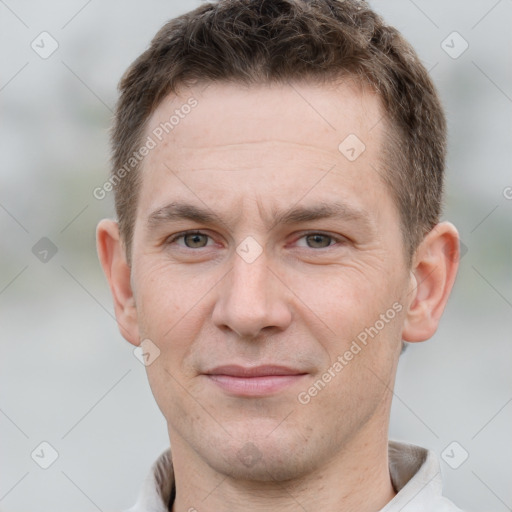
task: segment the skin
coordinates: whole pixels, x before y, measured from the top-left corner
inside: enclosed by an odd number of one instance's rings
[[[146,368],[153,394],[167,422],[178,489],[173,511],[281,510],[378,511],[395,496],[388,470],[387,435],[392,392],[402,339],[413,342],[426,340],[435,332],[455,277],[458,259],[458,234],[450,223],[439,223],[424,239],[408,266],[397,207],[380,174],[384,125],[378,96],[346,82],[331,85],[304,84],[243,87],[236,84],[210,84],[207,88],[197,86],[165,99],[150,118],[147,135],[193,95],[199,103],[145,158],[135,225],[130,268],[115,221],[103,219],[97,229],[98,253],[112,292],[117,319],[124,338],[135,345],[148,338],[160,349],[160,356]],[[300,369],[305,374],[272,396],[232,396],[203,373],[225,363],[253,367],[263,364],[275,364]],[[402,308],[306,405],[299,402],[298,394],[307,390],[349,349],[354,339],[396,304]],[[343,204],[343,216],[281,223],[278,212],[321,205]],[[199,221],[150,215],[170,203],[186,203],[216,214],[219,220]],[[337,148],[348,134],[356,134],[367,149],[352,163]],[[248,250],[247,237],[255,239],[263,251],[253,262],[247,262],[236,250],[239,245]],[[206,236],[170,239],[185,230],[198,230]]]

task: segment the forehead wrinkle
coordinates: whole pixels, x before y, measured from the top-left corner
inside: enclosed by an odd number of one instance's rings
[[[268,138],[256,138],[252,140],[241,140],[237,141],[229,140],[222,140],[210,141],[210,144],[205,144],[204,138],[198,138],[199,145],[186,141],[179,141],[179,150],[192,150],[195,152],[209,152],[213,149],[220,151],[230,151],[234,149],[245,149],[253,151],[253,145],[285,146],[300,147],[302,150],[306,148],[315,152],[319,152],[326,153],[330,156],[337,155],[337,144],[331,143],[331,141],[324,141],[324,146],[317,144],[308,144],[298,140],[296,141],[292,140],[280,139],[273,137]],[[337,137],[332,139],[337,142]]]

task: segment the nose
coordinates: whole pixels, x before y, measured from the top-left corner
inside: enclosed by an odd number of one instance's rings
[[[264,251],[256,260],[250,263],[246,261],[237,254],[233,256],[233,265],[231,270],[219,284],[218,291],[219,295],[214,308],[212,316],[213,323],[220,329],[233,331],[242,338],[251,339],[262,335],[263,330],[267,335],[272,330],[281,331],[286,329],[291,323],[292,315],[289,304],[290,292],[279,278],[276,272],[269,267]]]

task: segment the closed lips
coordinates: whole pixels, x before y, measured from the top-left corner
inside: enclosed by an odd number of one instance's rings
[[[301,370],[280,366],[268,365],[264,365],[256,367],[244,367],[236,365],[224,365],[205,372],[206,375],[223,375],[241,378],[252,378],[268,376],[277,376],[300,375],[306,374],[307,372]]]
[[[272,365],[264,365],[256,367],[245,367],[232,365],[218,367],[206,373],[205,376],[226,393],[233,396],[242,397],[262,397],[274,395],[295,383],[308,373],[298,369]]]

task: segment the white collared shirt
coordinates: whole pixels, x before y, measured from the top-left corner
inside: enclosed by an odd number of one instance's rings
[[[463,512],[450,501],[442,496],[441,474],[438,459],[434,453],[418,446],[392,441],[389,441],[389,466],[391,479],[397,494],[380,512]],[[171,508],[170,502],[174,486],[174,472],[172,464],[170,449],[168,449],[156,460],[144,482],[135,505],[125,512],[169,512]]]

